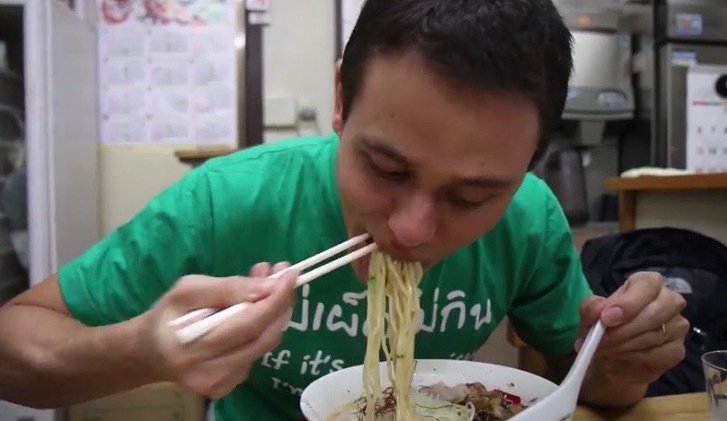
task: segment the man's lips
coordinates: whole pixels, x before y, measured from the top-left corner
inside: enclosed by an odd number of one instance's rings
[[[389,250],[383,249],[395,260],[405,262],[412,262],[421,261],[417,257],[410,253],[406,251],[402,250],[390,249]]]
[[[416,261],[422,261],[412,250],[395,243],[395,242],[382,239],[377,240],[372,234],[368,234],[371,236],[362,243],[361,247],[376,243],[380,249],[396,260],[401,261],[413,262]],[[353,237],[360,235],[362,234],[357,234]]]
[[[380,249],[385,252],[395,260],[402,261],[419,261],[416,255],[412,253],[410,249],[386,242],[381,243],[377,243]]]

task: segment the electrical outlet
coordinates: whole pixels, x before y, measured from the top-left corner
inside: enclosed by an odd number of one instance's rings
[[[265,97],[264,106],[264,125],[268,128],[287,128],[296,127],[298,120],[298,108],[295,97],[291,95],[270,95]]]

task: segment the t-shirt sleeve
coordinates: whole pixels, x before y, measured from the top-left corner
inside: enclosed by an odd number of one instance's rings
[[[573,352],[573,347],[578,335],[581,301],[592,294],[583,272],[580,261],[566,217],[552,192],[548,189],[546,198],[545,227],[539,251],[530,276],[519,291],[509,315],[516,332],[528,345],[546,355],[561,355]]]
[[[194,170],[156,196],[135,216],[75,259],[62,266],[59,271],[60,292],[73,317],[90,326],[105,325],[127,320],[144,312],[183,275],[194,273],[203,273],[212,266],[213,222],[209,184],[204,167]]]

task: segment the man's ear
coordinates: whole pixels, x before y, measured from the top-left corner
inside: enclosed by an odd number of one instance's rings
[[[341,80],[341,66],[342,60],[338,59],[335,64],[334,79],[334,110],[332,118],[332,128],[340,138],[343,130],[343,90]]]

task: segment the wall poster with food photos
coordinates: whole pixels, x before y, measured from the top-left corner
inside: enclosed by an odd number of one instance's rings
[[[238,79],[236,38],[238,25],[237,0],[95,0],[98,6],[99,64],[101,142],[112,145],[228,145],[237,143],[238,131]]]

